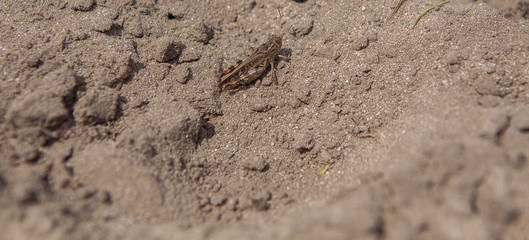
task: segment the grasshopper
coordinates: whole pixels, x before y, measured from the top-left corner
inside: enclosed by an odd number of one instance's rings
[[[282,45],[282,37],[277,35],[272,35],[267,42],[261,45],[248,57],[237,64],[223,71],[218,87],[223,90],[228,90],[236,88],[236,87],[250,83],[258,79],[271,64],[274,80],[277,83],[277,78],[275,74],[276,68],[275,60],[278,55]]]

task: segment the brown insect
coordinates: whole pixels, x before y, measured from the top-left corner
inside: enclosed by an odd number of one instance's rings
[[[223,71],[218,87],[224,90],[234,89],[236,87],[250,83],[258,79],[265,71],[270,64],[273,75],[274,81],[277,82],[277,78],[275,74],[276,68],[275,60],[278,55],[282,45],[282,36],[272,35],[270,39],[265,43],[261,45],[248,57],[237,64]]]

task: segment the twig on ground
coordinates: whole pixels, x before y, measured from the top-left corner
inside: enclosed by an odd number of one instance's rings
[[[326,173],[330,166],[330,163],[322,161],[319,162],[324,165],[325,165],[323,169],[322,169],[318,175],[318,177],[321,177]]]
[[[399,10],[402,5],[406,0],[399,0],[393,10],[393,11],[392,15],[396,14],[398,10]]]
[[[413,29],[417,24],[420,19],[428,12],[449,2],[450,2],[450,0],[446,0],[442,2],[441,2],[430,7],[424,11],[417,17],[413,23],[412,28]]]

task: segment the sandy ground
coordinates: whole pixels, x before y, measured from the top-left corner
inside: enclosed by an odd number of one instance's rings
[[[529,239],[529,75],[529,1],[453,1],[427,13],[412,30],[414,18],[436,1],[405,1],[396,14],[392,14],[396,1],[314,1],[257,1],[79,0],[21,1],[9,0],[0,2],[0,239],[520,239]],[[228,92],[217,88],[221,71],[247,56],[274,33],[283,36],[283,43],[277,63],[277,84],[270,69],[255,82]],[[322,177],[317,175],[328,166]]]

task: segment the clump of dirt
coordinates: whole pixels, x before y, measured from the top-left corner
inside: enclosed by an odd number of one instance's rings
[[[413,30],[412,22],[430,2],[405,2],[395,14],[386,1],[285,1],[274,3],[263,1],[200,1],[56,0],[45,2],[5,2],[0,8],[0,96],[0,223],[1,239],[142,239],[147,238],[172,239],[176,236],[191,239],[278,239],[423,238],[460,239],[462,235],[477,239],[520,238],[527,235],[527,160],[529,145],[528,85],[529,31],[524,2],[495,2],[453,1],[425,14]],[[240,61],[274,34],[282,35],[283,43],[276,69],[267,69],[256,82],[223,92],[217,87],[222,70]]]

